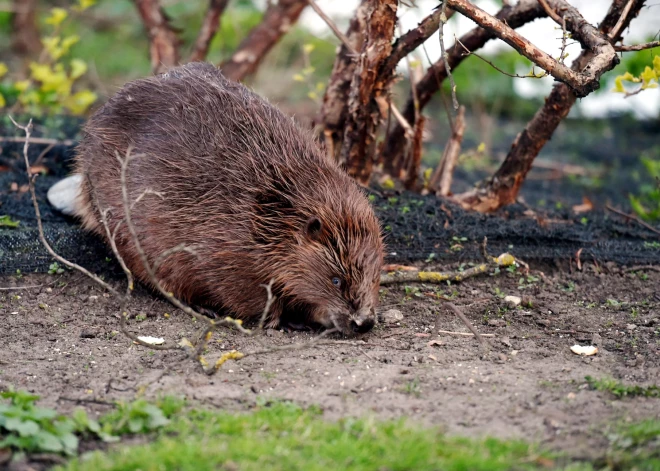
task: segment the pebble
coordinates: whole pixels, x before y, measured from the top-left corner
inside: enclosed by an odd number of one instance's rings
[[[627,327],[627,330],[631,331],[636,329],[638,327],[634,324],[627,324],[626,329]]]
[[[510,306],[515,307],[519,306],[521,304],[522,300],[520,297],[516,296],[509,295],[504,298],[504,302],[508,303]]]
[[[89,303],[96,302],[98,300],[98,296],[96,295],[90,295],[87,300]]]
[[[383,320],[383,322],[388,323],[395,323],[399,322],[404,319],[403,313],[399,310],[395,309],[391,309],[382,313],[381,316]]]

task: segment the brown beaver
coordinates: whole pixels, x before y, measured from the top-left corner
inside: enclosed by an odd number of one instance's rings
[[[164,288],[184,301],[245,319],[260,317],[267,298],[263,285],[273,278],[273,293],[277,298],[270,311],[267,325],[298,324],[335,327],[345,334],[364,333],[374,326],[383,246],[379,223],[360,187],[318,148],[311,134],[298,127],[293,120],[242,85],[226,79],[213,65],[193,62],[160,75],[128,83],[87,121],[76,155],[76,174],[50,188],[49,201],[62,211],[82,218],[84,227],[106,238],[99,211],[110,208],[109,227],[119,225],[116,238],[118,251],[136,277],[149,285],[149,280],[124,222],[118,155],[135,154],[127,169],[127,188],[132,202],[148,189],[162,196],[148,195],[135,204],[131,214],[143,248],[152,264],[161,253],[182,243],[196,247],[197,257],[185,252],[175,253],[162,263],[157,274]]]

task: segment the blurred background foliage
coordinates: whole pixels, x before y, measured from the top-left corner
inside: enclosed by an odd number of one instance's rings
[[[53,127],[52,138],[63,135],[62,114],[85,115],[103,102],[127,81],[150,74],[149,43],[134,3],[130,0],[37,0],[39,32],[43,40],[59,36],[59,46],[70,37],[68,50],[57,59],[47,52],[30,56],[17,54],[11,47],[12,2],[0,0],[0,64],[0,91],[5,108],[17,113],[21,107],[32,115],[45,115],[45,128]],[[660,129],[660,118],[639,122],[632,113],[620,113],[600,119],[585,119],[577,106],[544,148],[541,157],[559,162],[578,163],[587,169],[584,176],[572,177],[571,184],[580,188],[583,193],[608,194],[613,188],[627,198],[641,187],[654,189],[654,176],[640,157],[655,159],[660,151],[657,136]],[[547,90],[534,94],[521,94],[515,80],[534,81],[504,75],[474,55],[466,59],[454,72],[459,101],[467,107],[468,124],[455,185],[456,192],[466,189],[479,177],[489,175],[503,158],[517,134],[541,105]],[[303,23],[297,23],[267,55],[255,76],[247,78],[246,83],[285,111],[308,123],[316,117],[334,61],[338,42],[331,32],[315,33]],[[251,29],[261,21],[264,1],[232,0],[222,17],[220,30],[211,44],[207,61],[217,64],[228,58]],[[181,41],[180,54],[183,61],[187,60],[207,7],[207,0],[162,0],[162,5]],[[450,132],[444,103],[449,101],[449,84],[446,80],[440,96],[435,98],[424,111],[429,118],[423,156],[425,166],[437,165]],[[659,53],[656,49],[622,55],[620,64],[613,72],[606,74],[595,96],[612,95],[616,76],[629,72],[638,77]],[[505,49],[484,56],[503,71],[525,75],[532,71],[532,64],[513,50]],[[560,199],[567,191],[551,180],[524,186],[533,193],[527,197],[545,201],[549,190]],[[401,79],[393,89],[393,100],[401,109],[409,96],[410,87],[404,62]],[[641,194],[634,203],[654,214],[655,193],[650,200]],[[429,61],[421,48],[410,59],[426,68]],[[58,25],[53,24],[53,8],[62,8],[67,14]],[[19,89],[31,80],[31,88]],[[25,99],[25,91],[35,91]]]

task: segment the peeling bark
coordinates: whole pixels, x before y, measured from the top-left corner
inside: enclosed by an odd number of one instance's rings
[[[152,71],[155,74],[161,73],[172,67],[178,66],[179,61],[179,48],[180,42],[174,30],[170,25],[170,21],[162,8],[158,0],[134,0],[148,34],[150,42],[150,52]]]
[[[490,212],[515,201],[526,176],[532,166],[533,161],[543,146],[550,138],[561,121],[567,116],[577,97],[566,84],[558,83],[546,99],[544,104],[514,141],[505,160],[495,174],[481,187],[459,195],[453,198],[465,208],[485,212]],[[614,0],[607,14],[599,26],[599,30],[612,44],[620,40],[621,33],[637,15],[644,4],[644,0]],[[574,70],[582,70],[593,60],[594,52],[585,49],[571,65]],[[550,4],[553,0],[547,0]]]
[[[270,3],[260,24],[253,28],[248,35],[241,43],[230,59],[219,65],[224,75],[232,80],[239,81],[256,71],[261,61],[272,48],[290,29],[298,19],[303,10],[308,4],[306,0],[280,0],[276,3]]]
[[[386,97],[394,75],[383,76],[378,73],[391,52],[397,17],[398,0],[369,0],[367,8],[366,37],[362,45],[360,57],[351,83],[348,104],[348,110],[339,162],[345,163],[348,173],[363,184],[368,183],[372,170],[375,151],[375,135],[383,117],[377,102]]]
[[[346,45],[342,44],[338,50],[329,82],[324,95],[323,102],[318,121],[324,125],[323,133],[327,152],[332,159],[338,160],[344,133],[344,128],[348,111],[348,99],[352,80],[355,72],[357,59]],[[355,13],[350,23],[345,37],[353,50],[362,50],[367,20],[367,12],[370,4],[369,0],[362,0]]]

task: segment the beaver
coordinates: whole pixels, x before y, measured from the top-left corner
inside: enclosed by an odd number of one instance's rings
[[[156,274],[163,288],[189,304],[247,319],[261,318],[267,297],[263,286],[273,279],[272,290],[275,300],[267,317],[267,326],[334,328],[347,335],[368,332],[374,325],[384,247],[380,225],[362,188],[318,147],[312,134],[244,85],[229,80],[212,64],[196,62],[174,68],[165,73],[129,82],[92,115],[86,123],[74,159],[74,174],[49,189],[48,199],[59,211],[79,217],[84,227],[107,240],[100,213],[108,208],[108,226],[114,231],[117,250],[133,274],[146,285],[151,283],[123,218],[120,156],[132,155],[127,168],[126,187],[133,205],[131,215],[142,247],[151,265],[167,250],[182,244],[195,248],[196,253],[174,252],[160,264]]]

